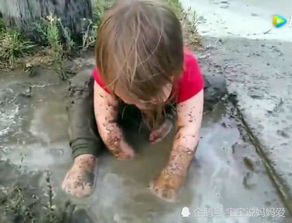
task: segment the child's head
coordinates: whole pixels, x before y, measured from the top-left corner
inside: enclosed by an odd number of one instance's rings
[[[148,0],[118,0],[104,15],[98,31],[96,50],[97,65],[100,69],[101,77],[110,90],[127,103],[136,105],[141,108],[145,105],[145,108],[154,104],[164,104],[168,90],[163,90],[179,77],[183,68],[183,41],[180,23],[175,14],[166,6],[158,1]]]

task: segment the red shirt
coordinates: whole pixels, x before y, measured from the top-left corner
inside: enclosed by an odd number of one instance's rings
[[[184,51],[184,70],[180,78],[174,83],[175,91],[177,95],[176,96],[176,102],[179,103],[183,102],[189,99],[194,96],[203,89],[204,85],[203,77],[200,70],[198,63],[195,57],[190,50],[189,50],[185,48]],[[101,80],[100,75],[98,68],[93,69],[93,76],[95,80],[103,89],[109,93],[110,93],[103,81]]]

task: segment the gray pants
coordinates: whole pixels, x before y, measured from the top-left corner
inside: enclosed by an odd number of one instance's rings
[[[94,114],[93,97],[93,87],[94,81],[91,75],[91,70],[87,70],[76,75],[70,82],[68,94],[68,102],[67,109],[69,121],[69,143],[72,150],[73,158],[83,154],[91,154],[97,156],[104,150],[105,146],[98,132]],[[217,77],[205,77],[205,109],[210,110],[226,92],[225,82],[223,78]],[[119,107],[118,124],[122,127],[139,128],[142,120],[141,112],[134,106],[127,105],[121,102]],[[174,119],[175,116],[171,106],[166,108],[167,114],[169,118]]]

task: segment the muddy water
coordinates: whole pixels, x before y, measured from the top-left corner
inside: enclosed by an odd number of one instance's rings
[[[202,131],[202,138],[188,177],[185,187],[180,192],[178,201],[172,205],[159,200],[148,191],[148,184],[152,178],[156,176],[165,163],[171,146],[173,133],[165,141],[155,145],[150,145],[143,141],[141,137],[133,134],[132,138],[138,151],[136,160],[126,162],[118,161],[108,154],[104,154],[99,161],[98,175],[95,192],[91,197],[84,199],[78,199],[69,197],[60,190],[60,185],[65,174],[71,164],[70,150],[67,141],[67,121],[64,96],[66,91],[66,83],[59,82],[54,73],[49,71],[43,70],[41,75],[31,78],[24,74],[16,72],[11,74],[0,73],[1,82],[0,87],[1,106],[0,111],[0,159],[11,165],[1,165],[1,175],[0,188],[10,187],[16,182],[20,184],[31,184],[42,193],[46,193],[47,189],[46,175],[45,170],[49,170],[51,174],[50,180],[53,192],[53,202],[56,212],[62,212],[63,202],[70,199],[76,205],[72,222],[98,222],[105,223],[117,222],[121,223],[136,222],[174,223],[185,222],[239,222],[286,222],[284,218],[266,218],[230,217],[222,211],[234,210],[256,208],[284,208],[275,189],[269,179],[262,163],[251,144],[241,136],[237,121],[232,118],[234,114],[232,107],[227,102],[218,104],[213,111],[205,116]],[[181,212],[183,207],[188,207],[190,211],[190,217],[182,218]],[[208,219],[203,210],[218,211],[210,214]],[[0,218],[5,212],[0,203]],[[46,210],[40,207],[37,211],[43,212]],[[17,167],[17,173],[11,170]]]

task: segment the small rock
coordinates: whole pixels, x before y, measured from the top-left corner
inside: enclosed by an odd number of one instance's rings
[[[281,130],[277,130],[277,134],[285,138],[289,138],[289,136],[285,131]]]
[[[30,85],[26,90],[21,93],[20,92],[20,96],[26,97],[29,98],[32,96],[32,88]]]
[[[264,97],[259,95],[253,94],[251,94],[250,97],[254,99],[262,99]]]
[[[246,157],[245,156],[243,160],[245,165],[249,170],[254,171],[255,170],[254,165],[252,160]]]
[[[222,5],[219,7],[225,9],[229,7],[229,5]]]
[[[243,181],[243,185],[244,185],[246,189],[251,189],[255,187],[256,185],[251,183],[250,180],[251,182],[252,174],[250,173],[248,173],[244,176]]]
[[[224,121],[221,125],[225,128],[227,128],[227,125]]]
[[[25,71],[26,72],[30,73],[29,74],[29,77],[34,77],[42,73],[42,67],[39,65],[26,64]]]
[[[271,206],[271,202],[270,201],[266,201],[265,204],[266,206],[270,207]]]

